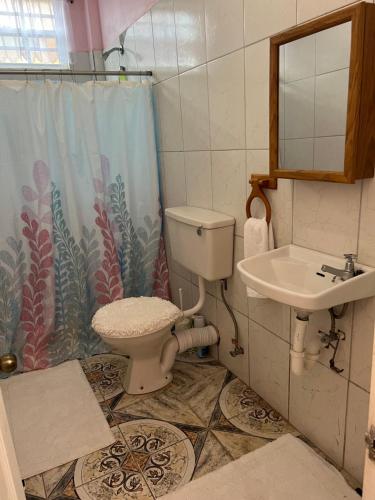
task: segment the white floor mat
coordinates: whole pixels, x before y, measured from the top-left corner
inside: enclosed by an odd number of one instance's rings
[[[219,500],[233,499],[238,500],[357,500],[361,499],[347,484],[339,472],[299,439],[290,435],[286,435],[273,442],[248,454],[229,464],[190,483],[173,493],[162,497],[165,500],[200,500],[204,499]]]
[[[56,467],[112,444],[114,439],[108,424],[78,361],[69,361],[53,368],[14,376],[0,383],[4,399],[22,479],[27,478]]]

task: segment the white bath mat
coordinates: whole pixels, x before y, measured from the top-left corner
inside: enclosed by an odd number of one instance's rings
[[[106,420],[78,361],[69,361],[53,368],[14,376],[0,383],[4,399],[22,478],[27,478],[56,467],[112,444],[114,439]]]
[[[349,487],[339,472],[299,439],[288,434],[248,454],[233,462],[186,485],[177,491],[162,497],[166,500],[199,500],[203,499],[222,500],[234,499],[241,500],[359,500],[359,496]]]

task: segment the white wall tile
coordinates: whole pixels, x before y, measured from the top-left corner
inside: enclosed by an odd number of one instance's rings
[[[221,58],[208,64],[208,77],[211,143],[212,149],[245,149],[245,115],[244,111],[245,107],[244,84],[244,64],[243,49]]]
[[[246,316],[234,310],[234,314],[238,323],[240,344],[244,350],[244,354],[233,357],[229,354],[234,348],[232,341],[234,334],[234,325],[222,301],[217,300],[217,324],[220,333],[219,356],[219,360],[238,377],[247,384],[249,384],[249,374],[248,329],[248,320]]]
[[[247,149],[268,149],[269,141],[269,40],[267,39],[245,48],[245,67],[246,73],[245,78],[246,100],[246,145]]]
[[[321,31],[316,34],[316,73],[319,74],[325,73],[349,67],[351,47],[351,21],[337,26]]]
[[[315,136],[324,136],[345,135],[346,129],[347,102],[348,98],[348,90],[349,72],[347,68],[322,75],[316,77],[315,114]]]
[[[267,194],[271,205],[275,244],[276,248],[292,243],[293,200],[293,187],[294,185],[292,180],[284,179],[278,179],[278,186],[277,190],[267,190]]]
[[[269,169],[269,149],[254,149],[252,150],[247,150],[246,162],[247,164],[247,176],[246,180],[247,180],[248,192],[249,194],[250,186],[249,181],[252,174],[259,173],[257,174],[268,173]]]
[[[278,336],[286,342],[290,342],[290,307],[284,304],[279,303],[269,299],[248,298],[248,314],[250,319],[257,323]]]
[[[288,419],[289,360],[289,355],[290,345],[278,337],[264,329],[259,325],[250,320],[249,323],[249,347],[250,379],[251,387],[283,416]]]
[[[246,203],[246,154],[244,150],[238,150],[234,151],[212,151],[212,158],[213,196],[213,209],[226,214],[231,215],[236,219],[235,233],[239,235],[243,235],[243,226],[246,219],[245,205]]]
[[[291,374],[289,418],[291,423],[336,462],[340,467],[343,462],[343,455],[348,381],[318,363],[311,371],[307,371],[301,377]]]
[[[314,111],[315,89],[315,78],[311,77],[306,79],[296,81],[284,85],[285,98],[285,138],[303,138],[314,137]]]
[[[176,29],[177,41],[178,64],[180,72],[185,71],[206,62],[206,47],[205,24],[205,17],[204,0],[174,0]]]
[[[137,63],[139,70],[149,70],[154,71],[155,65],[155,60],[153,40],[151,13],[147,12],[144,16],[137,21],[133,26],[134,30],[135,47],[137,56]]]
[[[360,262],[371,266],[375,266],[375,179],[367,179],[363,181],[363,190],[361,204],[361,214],[359,238],[359,245],[358,254]]]
[[[161,0],[152,8],[151,13],[154,42],[155,64],[155,71],[154,75],[157,80],[163,80],[174,76],[178,73],[176,41],[174,10],[173,0]]]
[[[348,397],[348,408],[346,428],[346,438],[344,462],[344,467],[361,485],[363,480],[363,474],[366,449],[364,439],[364,435],[367,430],[368,422],[369,398],[369,394],[365,391],[350,383]]]
[[[350,376],[350,380],[368,391],[370,390],[371,368],[374,333],[375,307],[375,298],[368,299],[355,302],[354,309],[354,316],[352,338],[351,367]]]
[[[203,208],[212,208],[212,192],[211,169],[211,151],[198,151],[196,152],[185,152],[185,168],[187,192],[187,205]]]
[[[174,77],[162,82],[155,87],[158,104],[158,108],[160,127],[160,146],[163,151],[183,151],[182,123],[180,102],[179,77]]]
[[[288,43],[280,47],[284,48],[285,54],[285,82],[289,82],[315,76],[315,35],[309,35]]]
[[[172,152],[170,153],[161,153],[159,156],[160,160],[161,174],[162,179],[164,208],[176,206],[186,205],[186,186],[184,162],[184,153],[180,152]]]
[[[226,0],[205,0],[206,26],[206,36],[207,60],[211,60],[243,47],[244,43],[243,32],[243,0],[232,0],[229,2]]]
[[[207,70],[206,65],[204,65],[183,73],[180,77],[181,104],[184,146],[185,150],[205,150],[210,149],[209,114],[208,103]]]
[[[358,182],[354,185],[335,184],[331,183],[295,181],[294,185],[293,228],[293,243],[309,248],[335,255],[341,256],[345,253],[357,253],[357,241],[361,188],[362,183]]]
[[[314,138],[307,138],[305,139],[286,139],[284,142],[284,168],[295,170],[312,170],[314,167]]]
[[[192,291],[192,287],[191,283],[173,272],[170,275],[170,282],[172,297],[172,302],[180,308],[179,290],[181,287],[183,295],[183,308],[186,309],[193,307]]]
[[[245,45],[249,44],[273,35],[278,32],[286,29],[292,26],[296,23],[296,0],[244,0],[245,20]]]
[[[351,0],[297,0],[297,23],[301,23],[310,19],[317,17],[333,10],[338,9],[354,2]]]
[[[226,298],[231,307],[232,307],[246,316],[248,314],[247,305],[247,299],[246,288],[241,279],[240,273],[237,268],[237,263],[244,258],[244,243],[242,237],[236,236],[234,243],[234,253],[233,272],[232,276],[228,279],[227,284],[228,287],[225,293]],[[217,282],[217,297],[220,298],[220,282]]]
[[[345,136],[332,136],[330,137],[319,137],[314,140],[314,163],[313,168],[316,170],[331,170],[343,172],[344,170],[345,144]]]

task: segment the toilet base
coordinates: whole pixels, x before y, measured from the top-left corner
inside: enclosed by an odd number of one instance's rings
[[[131,394],[142,394],[156,391],[166,386],[172,381],[173,377],[172,372],[165,375],[161,372],[160,358],[154,361],[149,359],[142,359],[142,360],[130,358],[129,363],[123,383],[126,393]]]
[[[163,373],[161,365],[161,356],[165,343],[172,337],[170,326],[152,334],[139,337],[118,338],[114,337],[101,337],[116,353],[129,356],[129,364],[123,382],[125,391],[129,394],[143,394],[153,392],[162,388],[169,384],[172,380],[173,376],[171,372]]]

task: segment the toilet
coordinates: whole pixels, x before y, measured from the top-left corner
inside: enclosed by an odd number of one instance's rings
[[[233,255],[234,218],[214,211],[193,207],[176,207],[165,209],[167,232],[170,244],[172,258],[198,277],[199,297],[197,304],[188,310],[182,311],[171,302],[155,297],[136,297],[119,300],[100,308],[93,317],[92,326],[112,351],[129,357],[129,365],[124,378],[124,388],[128,394],[139,394],[153,392],[167,385],[172,379],[171,371],[176,355],[192,347],[212,345],[218,342],[219,337],[217,329],[212,325],[201,328],[194,328],[172,333],[171,329],[176,322],[184,317],[190,317],[202,308],[205,298],[205,280],[213,281],[230,277],[232,273]]]

